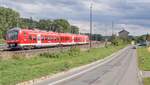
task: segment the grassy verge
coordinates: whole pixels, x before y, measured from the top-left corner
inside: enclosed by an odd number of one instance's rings
[[[143,47],[139,48],[138,49],[138,64],[140,69],[146,71],[150,71],[150,52],[148,52],[147,48]]]
[[[107,56],[115,52],[124,47],[125,46],[117,46],[115,47],[111,46],[107,48],[94,48],[89,51],[84,52],[79,49],[72,49],[69,51],[61,53],[53,54],[45,53],[41,54],[37,57],[36,57],[29,59],[15,57],[14,59],[5,60],[1,60],[0,63],[0,85],[11,85],[28,80],[35,79],[33,78],[38,78],[44,76],[49,75],[63,71],[70,69],[74,67],[80,66],[97,60],[102,59]]]
[[[150,85],[150,78],[144,78],[144,85]]]
[[[140,69],[146,71],[150,71],[150,52],[148,52],[147,48],[143,47],[139,48],[138,49],[138,65]],[[143,81],[144,85],[150,85],[150,78],[144,78]]]

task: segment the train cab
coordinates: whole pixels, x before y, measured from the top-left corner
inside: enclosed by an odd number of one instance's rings
[[[14,28],[9,30],[8,29],[6,36],[6,41],[9,47],[10,48],[11,46],[11,48],[15,47],[13,48],[18,47],[19,40],[20,28]]]

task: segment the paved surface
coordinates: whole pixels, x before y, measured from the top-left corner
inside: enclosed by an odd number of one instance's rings
[[[142,71],[142,72],[143,75],[141,76],[146,77],[150,77],[150,71]]]
[[[140,85],[140,83],[138,79],[138,71],[136,59],[136,50],[129,47],[118,55],[113,56],[114,58],[110,60],[109,61],[102,64],[97,65],[96,68],[93,68],[94,66],[88,68],[88,70],[86,69],[84,69],[84,71],[67,74],[68,75],[57,77],[59,78],[54,78],[46,80],[43,81],[35,85]]]
[[[0,50],[4,50],[2,49],[7,48],[7,45],[1,44],[0,45]]]

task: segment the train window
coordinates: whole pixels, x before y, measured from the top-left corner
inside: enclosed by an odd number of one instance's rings
[[[35,37],[34,35],[33,40],[36,40],[36,36]]]
[[[63,37],[61,37],[61,40],[63,40]]]
[[[29,39],[32,40],[32,36],[30,35],[29,34]]]
[[[23,32],[24,36],[28,35],[26,33],[26,32]]]
[[[69,38],[69,37],[67,37],[66,39],[68,42]]]
[[[47,39],[50,40],[50,36],[48,36]]]
[[[57,40],[59,40],[59,37],[57,37]]]
[[[52,37],[51,35],[50,40],[53,40],[53,36]]]
[[[78,41],[80,41],[80,38],[78,38]]]
[[[42,35],[41,40],[44,41],[44,37]]]
[[[40,36],[38,36],[38,41],[40,41]]]
[[[48,40],[48,38],[49,37],[45,36],[45,40]]]
[[[55,42],[57,39],[57,37],[54,37]]]

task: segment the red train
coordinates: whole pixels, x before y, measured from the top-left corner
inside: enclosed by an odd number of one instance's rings
[[[83,44],[85,44],[89,43],[89,37],[86,35],[75,34],[63,33],[50,32],[38,30],[36,28],[35,30],[25,29],[18,28],[15,28],[8,30],[6,36],[6,41],[10,49],[11,48],[36,48],[52,46],[65,45]]]

